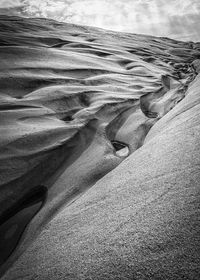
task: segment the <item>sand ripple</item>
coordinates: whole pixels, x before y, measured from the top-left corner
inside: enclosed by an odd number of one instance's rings
[[[158,121],[184,99],[189,84],[193,81],[200,69],[199,64],[200,51],[198,43],[176,41],[172,39],[121,33],[109,32],[99,29],[69,24],[62,24],[54,21],[41,19],[23,19],[15,17],[6,17],[0,16],[0,166],[0,192],[1,214],[11,207],[24,195],[36,186],[45,185],[49,189],[46,205],[34,229],[46,221],[50,219],[63,205],[72,201],[106,174],[117,166],[128,156],[142,146],[149,131]]]

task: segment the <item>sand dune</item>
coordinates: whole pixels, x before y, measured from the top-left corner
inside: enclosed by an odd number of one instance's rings
[[[4,252],[0,258],[2,279],[179,279],[200,279],[199,265],[200,261],[199,249],[199,129],[200,47],[199,43],[177,41],[167,38],[112,32],[90,27],[61,23],[51,20],[0,16],[0,23],[0,222],[0,251]],[[36,189],[37,196],[32,195]]]

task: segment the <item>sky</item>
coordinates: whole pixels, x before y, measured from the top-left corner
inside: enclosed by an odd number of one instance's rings
[[[41,17],[50,18],[61,21],[93,26],[99,27],[111,30],[153,35],[158,36],[164,36],[182,40],[193,41],[200,41],[200,0],[0,0],[0,13],[11,15],[20,15],[28,17]]]

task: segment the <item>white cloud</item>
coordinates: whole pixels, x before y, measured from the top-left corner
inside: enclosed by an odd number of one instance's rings
[[[0,8],[5,8],[18,7],[22,5],[21,0],[0,0]]]
[[[199,0],[118,0],[0,0],[0,6],[24,5],[23,11],[27,16],[52,18],[57,20],[95,26],[114,30],[141,33],[146,33],[161,36],[186,36],[188,30],[194,29],[194,32],[198,38],[199,21],[197,17],[200,13],[200,5]]]

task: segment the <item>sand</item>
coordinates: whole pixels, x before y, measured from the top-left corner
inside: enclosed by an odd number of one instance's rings
[[[200,47],[199,43],[177,41],[173,39],[124,33],[118,33],[90,27],[61,23],[50,20],[0,16],[0,198],[0,214],[1,246],[4,250],[3,261],[0,270],[3,279],[76,279],[200,279],[199,179],[200,149],[199,143],[200,103],[199,89],[200,85]],[[39,186],[43,186],[47,192],[30,203],[20,202]],[[15,230],[20,227],[22,231]]]

